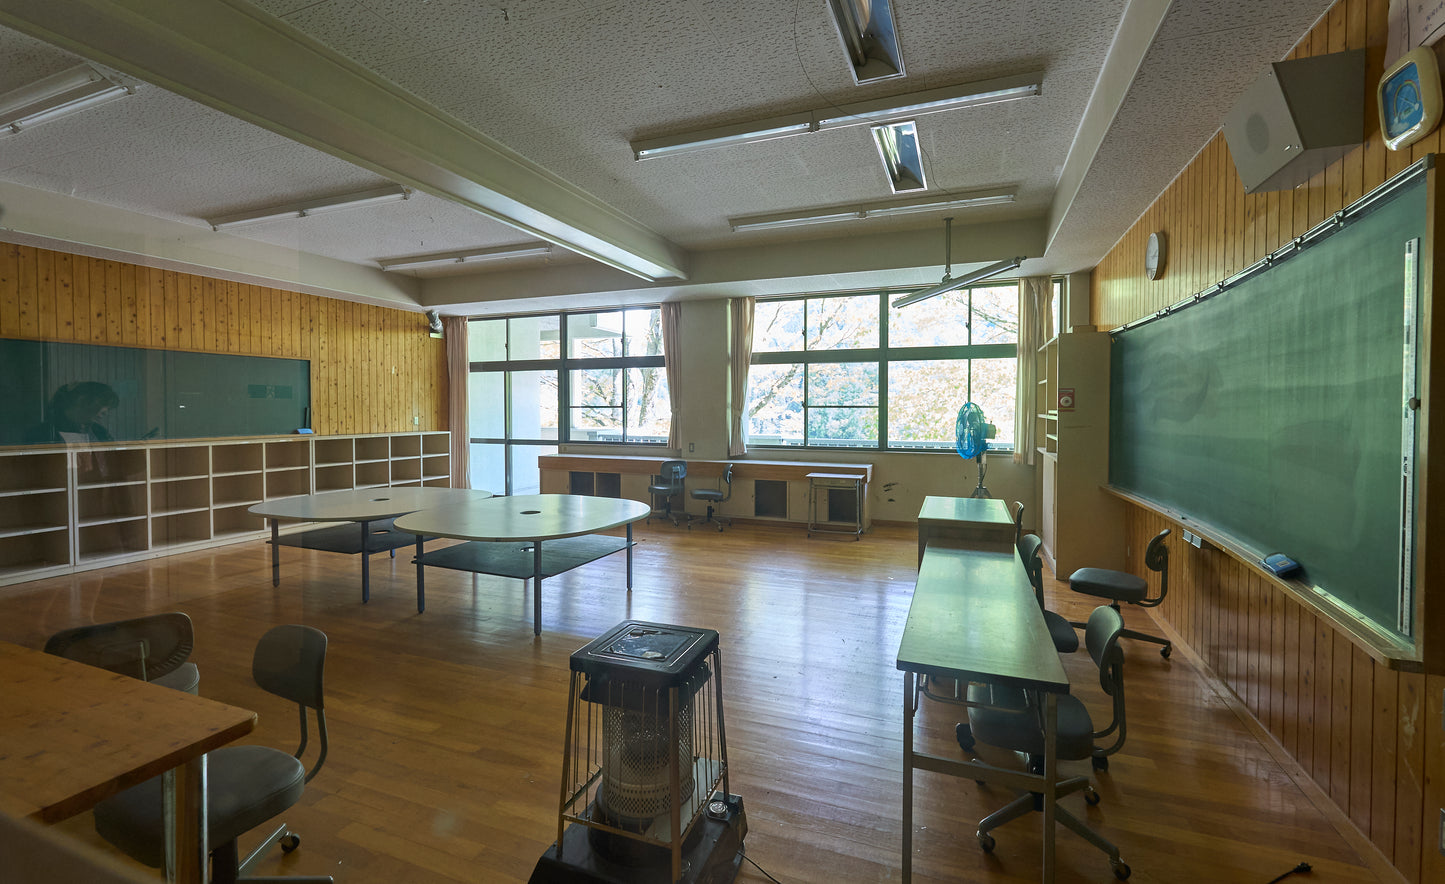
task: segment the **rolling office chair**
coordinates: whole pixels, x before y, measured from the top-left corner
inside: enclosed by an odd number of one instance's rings
[[[207,798],[212,884],[234,884],[245,881],[333,882],[330,876],[279,878],[249,878],[244,875],[277,842],[288,853],[297,847],[301,839],[283,824],[243,861],[239,860],[237,838],[294,805],[327,758],[328,740],[324,711],[323,682],[327,637],[317,629],[299,625],[280,625],[263,634],[253,654],[253,678],[262,689],[298,704],[301,727],[301,743],[294,755],[263,745],[226,746],[208,753]],[[133,858],[154,868],[164,863],[166,827],[162,815],[162,778],[156,777],[99,803],[95,809],[96,832]],[[315,710],[320,744],[314,765],[308,773],[300,759],[308,746],[307,707]]]
[[[143,617],[77,627],[60,631],[50,637],[42,650],[47,653],[193,694],[198,692],[199,673],[196,665],[187,661],[194,645],[193,627],[190,618],[182,612],[168,612]]]
[[[694,500],[707,501],[706,516],[701,522],[716,524],[719,532],[723,530],[724,526],[731,523],[731,518],[722,516],[714,517],[714,504],[719,504],[730,499],[733,477],[734,465],[729,462],[721,479],[726,488],[726,494],[720,489],[711,489],[707,488],[693,489],[689,494]],[[688,523],[689,531],[692,526],[692,520],[689,516]]]
[[[1014,511],[1013,517],[1015,528],[1015,541],[1016,547],[1020,544],[1023,536],[1022,525],[1022,519],[1024,511],[1024,504],[1019,501],[1015,501],[1013,505]]]
[[[1169,549],[1165,542],[1172,530],[1165,529],[1153,537],[1145,550],[1145,567],[1160,574],[1160,590],[1158,596],[1150,598],[1148,594],[1148,584],[1145,579],[1128,573],[1106,569],[1084,568],[1075,571],[1069,578],[1070,588],[1074,591],[1110,600],[1110,606],[1117,611],[1121,602],[1144,607],[1157,607],[1167,595]],[[1123,637],[1151,642],[1162,645],[1161,656],[1168,660],[1172,650],[1171,640],[1125,628],[1122,633]],[[1080,623],[1075,623],[1076,628],[1085,625]]]
[[[1086,705],[1073,693],[1058,697],[1056,755],[1060,761],[1091,760],[1094,770],[1108,769],[1108,756],[1120,751],[1126,736],[1123,673],[1124,656],[1118,642],[1124,630],[1119,610],[1104,605],[1092,612],[1086,627],[1085,643],[1099,673],[1100,686],[1112,700],[1112,722],[1097,732]],[[969,707],[969,725],[979,743],[1028,754],[1030,770],[1037,774],[1043,770],[1044,734],[1036,694],[1018,689],[984,684],[970,684],[967,699],[983,705]],[[996,845],[991,830],[1030,812],[1043,810],[1040,793],[1026,793],[980,821],[976,836],[983,851],[991,852]],[[1063,807],[1056,806],[1057,820],[1108,855],[1114,873],[1120,880],[1129,877],[1130,871],[1115,845],[1103,838]],[[1097,805],[1100,799],[1086,775],[1061,779],[1058,784],[1058,797],[1082,791],[1088,804]],[[1112,744],[1099,746],[1096,741],[1114,735]]]
[[[650,523],[651,518],[656,514],[656,498],[661,497],[663,501],[663,516],[669,519],[675,526],[679,524],[679,517],[672,512],[672,497],[685,494],[685,478],[687,470],[686,460],[666,460],[660,465],[660,474],[653,477],[648,489],[654,500],[654,509],[645,522]]]
[[[1037,535],[1027,534],[1018,542],[1018,550],[1035,593],[1056,650],[1060,653],[1071,653],[1077,650],[1079,646],[1078,636],[1074,626],[1062,616],[1044,607],[1041,549],[1043,541]]]

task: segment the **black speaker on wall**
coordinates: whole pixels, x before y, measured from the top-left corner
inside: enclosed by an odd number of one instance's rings
[[[1364,141],[1365,50],[1350,51],[1272,63],[1242,96],[1226,118],[1223,132],[1246,193],[1287,190],[1305,181]]]

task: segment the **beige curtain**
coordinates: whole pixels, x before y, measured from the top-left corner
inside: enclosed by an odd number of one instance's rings
[[[746,455],[746,423],[745,419],[754,322],[755,298],[734,298],[730,302],[731,335],[730,350],[731,355],[730,376],[731,399],[730,412],[729,457],[740,457]]]
[[[669,393],[671,416],[667,444],[669,448],[676,449],[680,448],[678,415],[679,416],[681,374],[680,357],[680,328],[681,306],[680,302],[663,302],[661,306],[661,317],[664,363]]]
[[[468,389],[469,366],[467,334],[468,320],[463,316],[444,316],[443,321],[447,366],[448,389],[447,396],[451,454],[450,464],[452,488],[470,488]]]
[[[1018,293],[1018,314],[1019,320],[1017,380],[1015,418],[1015,443],[1013,460],[1015,464],[1035,463],[1036,438],[1037,351],[1052,335],[1051,303],[1053,287],[1050,277],[1026,277],[1019,280]]]

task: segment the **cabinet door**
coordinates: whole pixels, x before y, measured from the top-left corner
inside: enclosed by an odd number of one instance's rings
[[[1043,543],[1047,557],[1051,560],[1056,559],[1057,537],[1056,508],[1057,458],[1045,455],[1042,459],[1043,476],[1041,526]]]

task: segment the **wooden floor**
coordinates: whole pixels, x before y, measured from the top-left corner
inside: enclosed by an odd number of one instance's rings
[[[269,547],[257,542],[0,589],[0,639],[38,647],[54,630],[175,608],[193,617],[202,695],[259,711],[260,723],[248,740],[293,750],[296,736],[295,712],[250,681],[249,658],[256,639],[274,623],[297,622],[319,627],[331,638],[325,685],[332,744],[329,762],[287,819],[304,836],[294,855],[270,859],[261,873],[334,874],[340,882],[522,882],[555,836],[569,653],[625,618],[710,627],[720,632],[732,786],[747,803],[746,854],[781,882],[896,881],[900,876],[902,676],[893,665],[915,575],[916,550],[913,527],[877,526],[860,540],[806,538],[803,529],[738,524],[724,533],[654,524],[639,527],[634,591],[624,590],[624,557],[613,556],[543,583],[543,634],[532,637],[530,595],[521,582],[429,569],[426,614],[416,614],[410,555],[373,557],[371,602],[361,605],[357,558],[284,548],[281,587],[271,587]],[[1128,742],[1097,781],[1103,804],[1086,810],[1080,795],[1068,801],[1102,833],[1118,843],[1138,882],[1266,882],[1303,861],[1313,865],[1310,883],[1383,880],[1250,731],[1182,648],[1166,663],[1152,644],[1127,645]],[[1038,816],[997,829],[997,852],[984,855],[973,837],[977,819],[1012,797],[1002,790],[928,773],[918,773],[914,873],[917,882],[1003,882],[1039,880]],[[1113,881],[1106,857],[1066,830],[1059,829],[1058,881]],[[953,753],[955,709],[930,703],[922,713],[920,748]],[[1105,708],[1086,652],[1065,661],[1077,692],[1098,710]],[[1081,620],[1089,607],[1055,584],[1049,607]],[[96,844],[87,816],[62,826]],[[1155,629],[1146,614],[1126,611],[1130,625]],[[768,880],[745,863],[738,881]]]

